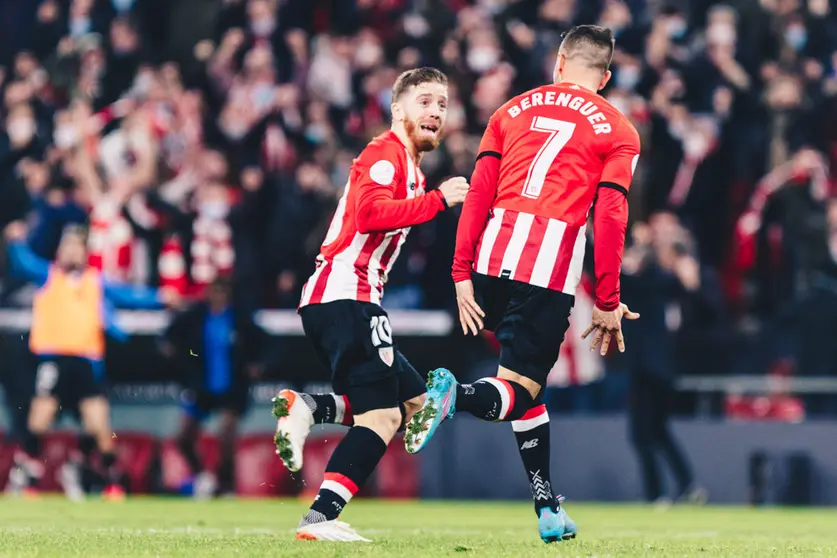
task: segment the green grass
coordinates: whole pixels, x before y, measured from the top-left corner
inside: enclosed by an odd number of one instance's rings
[[[738,557],[837,556],[837,511],[821,509],[750,509],[731,507],[677,508],[664,512],[641,506],[620,506],[567,503],[567,510],[580,526],[580,536],[575,541],[546,546],[536,536],[535,517],[529,503],[455,503],[441,502],[399,503],[355,501],[348,508],[343,518],[375,542],[347,544],[296,542],[292,532],[306,505],[298,500],[226,500],[202,503],[175,499],[135,498],[123,503],[104,503],[93,499],[77,505],[55,497],[35,501],[3,500],[0,504],[0,556],[206,556],[337,557],[366,556],[424,557],[453,556],[494,557],[659,556],[733,556]]]

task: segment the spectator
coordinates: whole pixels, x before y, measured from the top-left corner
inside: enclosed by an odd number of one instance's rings
[[[345,184],[352,157],[387,122],[392,80],[406,65],[437,64],[451,77],[447,139],[422,165],[431,182],[471,171],[477,142],[489,115],[509,96],[549,80],[560,33],[576,23],[597,22],[613,29],[618,38],[611,81],[603,95],[631,118],[643,136],[643,149],[631,194],[632,216],[641,221],[660,210],[672,210],[694,236],[701,270],[717,269],[727,308],[716,297],[684,305],[683,340],[691,327],[701,342],[681,354],[722,354],[722,333],[754,316],[767,326],[758,335],[769,338],[778,308],[800,294],[824,259],[823,233],[807,229],[805,218],[824,214],[836,167],[837,19],[828,0],[695,2],[531,0],[309,2],[305,0],[229,0],[211,7],[187,1],[165,10],[164,3],[129,0],[40,0],[15,27],[35,30],[25,45],[0,57],[10,65],[0,71],[0,222],[30,218],[32,250],[51,259],[62,226],[87,219],[91,226],[91,263],[113,276],[198,297],[213,278],[234,268],[236,292],[248,295],[243,305],[295,307],[302,280],[310,274],[311,257]],[[417,230],[419,238],[392,273],[391,306],[444,309],[450,302],[448,272],[455,214]],[[804,188],[782,188],[765,196],[764,184],[807,182],[789,172],[802,153],[816,153],[816,193],[799,212],[782,206],[784,198],[803,197]],[[823,375],[831,364],[796,354],[803,349],[789,343],[780,356],[799,356],[801,365]],[[790,266],[776,266],[776,255],[791,256]],[[754,213],[766,223],[751,234]],[[16,286],[5,277],[3,291],[11,293]],[[782,270],[803,271],[804,282]]]

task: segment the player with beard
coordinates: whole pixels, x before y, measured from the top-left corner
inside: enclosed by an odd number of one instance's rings
[[[303,445],[312,425],[319,422],[352,425],[330,458],[318,495],[297,528],[298,540],[367,541],[337,517],[374,470],[394,435],[425,401],[425,381],[397,349],[386,312],[380,306],[386,280],[411,227],[428,221],[449,207],[462,203],[469,187],[465,177],[455,177],[443,182],[437,190],[425,193],[425,179],[419,167],[423,154],[438,147],[447,112],[447,77],[434,68],[419,68],[402,73],[393,85],[391,130],[373,139],[353,163],[350,176],[317,259],[315,271],[303,289],[299,308],[304,329],[322,363],[332,372],[333,394],[307,394],[283,389],[274,400],[274,414],[278,419],[276,437],[277,452],[290,471],[299,471],[303,462]]]

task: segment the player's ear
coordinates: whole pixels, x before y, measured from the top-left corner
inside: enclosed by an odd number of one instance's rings
[[[391,112],[393,121],[401,121],[403,118],[403,108],[398,100],[391,103]]]
[[[559,52],[557,56],[553,74],[553,82],[557,84],[563,81],[561,77],[566,63],[566,58],[563,53]]]
[[[598,90],[602,90],[606,86],[610,79],[613,73],[609,70],[607,70],[604,74],[598,88]]]

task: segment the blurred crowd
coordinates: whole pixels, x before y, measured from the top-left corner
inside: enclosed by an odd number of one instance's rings
[[[678,319],[667,309],[662,327],[669,332],[686,327],[695,343],[684,351],[704,357],[700,366],[719,371],[737,332],[757,332],[778,359],[794,355],[809,373],[832,374],[837,358],[833,342],[820,347],[837,306],[837,196],[833,160],[837,155],[837,12],[828,0],[448,0],[4,0],[0,8],[0,225],[27,220],[31,248],[42,257],[52,257],[63,225],[78,222],[89,225],[91,262],[115,279],[172,289],[185,298],[199,297],[214,278],[233,272],[237,300],[247,307],[295,307],[354,157],[370,138],[388,127],[391,84],[400,71],[421,65],[441,67],[451,79],[448,123],[443,147],[427,155],[422,166],[431,186],[452,175],[470,175],[482,130],[492,112],[510,96],[550,80],[561,33],[575,23],[598,23],[616,31],[613,79],[603,94],[634,121],[642,136],[643,153],[632,190],[628,267],[644,269],[634,247],[650,252],[696,296],[684,308],[681,290],[662,301],[679,305]],[[451,305],[450,269],[457,215],[452,212],[416,230],[393,271],[385,302],[390,308],[442,308]],[[0,297],[5,304],[18,300],[22,284],[6,275]],[[788,323],[807,335],[793,336]]]

